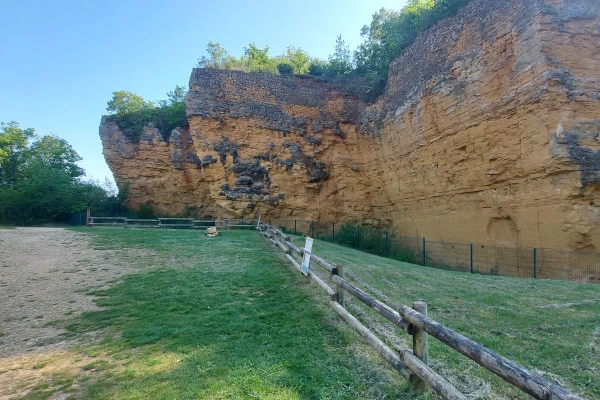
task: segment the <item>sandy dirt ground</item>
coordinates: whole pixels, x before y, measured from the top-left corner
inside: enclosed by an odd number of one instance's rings
[[[57,370],[80,369],[88,360],[67,351],[72,345],[85,341],[95,341],[94,334],[76,338],[66,335],[64,330],[51,324],[52,321],[69,319],[83,312],[99,309],[93,302],[94,297],[86,294],[90,289],[106,287],[109,282],[134,271],[128,264],[119,261],[118,251],[106,250],[95,250],[91,247],[85,234],[58,228],[18,228],[14,229],[0,229],[0,399],[10,399],[22,397],[36,384],[51,381],[52,373]],[[67,398],[62,393],[51,396],[52,400]]]

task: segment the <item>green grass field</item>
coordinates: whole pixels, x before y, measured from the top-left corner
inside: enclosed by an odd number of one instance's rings
[[[97,399],[300,399],[415,398],[411,388],[392,371],[365,345],[357,345],[354,333],[338,320],[317,288],[290,270],[256,231],[225,231],[220,237],[208,238],[198,231],[180,230],[139,230],[116,228],[94,228],[80,231],[90,236],[93,246],[98,250],[135,249],[131,257],[119,262],[137,263],[140,272],[126,277],[111,289],[92,292],[103,311],[85,313],[82,317],[62,322],[71,334],[78,335],[93,331],[101,332],[99,341],[73,350],[95,360],[86,365],[82,374],[71,378],[80,388],[73,393],[74,398]],[[27,398],[46,398],[49,393],[45,384],[32,391]]]
[[[105,290],[91,292],[103,310],[60,322],[73,336],[99,331],[96,342],[72,350],[93,359],[77,376],[61,377],[78,385],[71,395],[75,398],[98,399],[176,398],[181,399],[394,399],[435,398],[432,393],[418,394],[329,309],[324,292],[288,266],[278,250],[255,231],[224,231],[220,237],[208,238],[196,230],[142,230],[115,228],[80,229],[98,250],[135,249],[122,262],[133,264],[140,270]],[[587,398],[600,398],[600,287],[574,283],[475,275],[432,269],[389,260],[316,240],[313,252],[332,262],[345,264],[348,280],[392,306],[426,300],[430,317]],[[528,398],[466,358],[430,338],[430,365],[471,398]],[[409,347],[410,337],[355,301],[348,301],[348,308],[393,348]],[[41,385],[25,398],[47,398],[49,391]]]
[[[363,253],[321,241],[316,241],[312,251],[330,262],[345,264],[348,280],[395,308],[400,304],[410,305],[417,300],[426,300],[430,317],[552,381],[556,382],[585,398],[600,398],[600,286],[560,281],[525,279],[454,272],[407,264]],[[497,395],[512,398],[528,397],[489,372],[434,339],[430,339],[430,357],[433,367],[465,393],[480,393],[485,398]],[[411,338],[405,334],[398,334],[382,319],[375,316],[355,301],[348,306],[356,314],[364,314],[366,320],[398,347],[411,347]],[[302,244],[304,239],[298,238],[296,244]],[[402,339],[400,343],[395,342],[397,337]]]

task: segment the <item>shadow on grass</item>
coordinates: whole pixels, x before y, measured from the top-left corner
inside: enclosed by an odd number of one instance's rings
[[[94,292],[102,311],[86,313],[66,327],[70,332],[80,333],[103,329],[107,336],[101,343],[82,349],[86,354],[108,360],[88,367],[94,373],[84,379],[85,398],[267,398],[272,399],[317,398],[415,398],[400,377],[380,372],[370,367],[371,361],[349,350],[351,343],[358,338],[337,326],[324,296],[315,297],[315,289],[301,277],[293,273],[278,260],[255,233],[229,232],[214,241],[197,235],[186,245],[185,236],[193,233],[176,232],[182,239],[172,253],[185,254],[185,267],[173,266],[126,277],[123,282],[110,289]],[[156,239],[166,243],[164,234],[157,234]],[[155,233],[144,233],[147,242]],[[193,246],[199,250],[194,252],[184,246]]]

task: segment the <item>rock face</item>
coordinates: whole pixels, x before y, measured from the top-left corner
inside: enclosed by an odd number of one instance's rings
[[[465,9],[421,35],[413,45],[391,65],[388,86],[376,104],[366,104],[326,82],[309,77],[256,74],[194,68],[186,101],[189,129],[173,132],[167,142],[153,127],[147,127],[138,142],[126,137],[109,118],[104,117],[100,129],[105,157],[118,182],[129,182],[129,204],[134,207],[149,202],[159,214],[195,213],[207,217],[267,216],[275,218],[368,223],[378,220],[399,234],[445,241],[578,250],[600,250],[600,3],[594,0],[473,0]]]

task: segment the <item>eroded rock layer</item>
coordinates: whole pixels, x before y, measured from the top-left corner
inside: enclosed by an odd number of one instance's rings
[[[194,68],[186,101],[189,129],[174,131],[167,141],[150,126],[138,141],[125,136],[109,118],[103,118],[100,130],[105,157],[118,182],[128,182],[130,207],[150,203],[159,214],[195,213],[206,217],[268,216],[274,218],[369,222],[379,220],[400,234],[425,236],[432,240],[528,247],[600,250],[600,174],[600,4],[594,0],[473,0],[470,5],[420,36],[411,48],[391,65],[386,93],[374,104],[366,104],[326,82],[309,77],[270,75]]]

